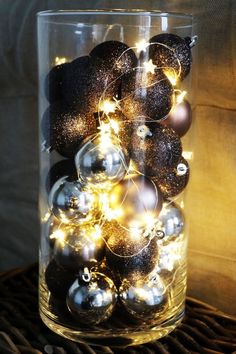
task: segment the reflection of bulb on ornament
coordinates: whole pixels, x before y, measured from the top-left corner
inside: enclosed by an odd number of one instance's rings
[[[107,319],[111,315],[115,305],[117,296],[115,287],[113,281],[105,275],[100,273],[94,272],[90,276],[86,282],[84,278],[80,277],[73,283],[69,290],[67,297],[67,305],[69,310],[78,320],[80,322],[87,324],[97,324]]]
[[[125,175],[128,168],[129,159],[126,150],[120,147],[118,138],[109,134],[100,135],[98,134],[85,143],[78,152],[75,157],[75,162],[80,178],[94,188],[102,189],[103,188],[109,188],[120,181]]]
[[[145,320],[152,318],[159,317],[163,314],[167,307],[168,303],[168,297],[167,290],[161,278],[157,275],[152,279],[141,279],[131,283],[125,279],[120,288],[120,298],[122,303],[128,312],[137,317]]]
[[[70,222],[75,223],[80,223],[87,222],[91,221],[94,216],[96,207],[96,203],[95,196],[89,191],[85,189],[79,181],[68,182],[65,176],[56,182],[52,188],[49,197],[49,204],[51,209],[55,216],[59,218],[62,222],[66,223]]]
[[[54,255],[57,262],[62,266],[75,270],[86,266],[90,267],[96,265],[103,259],[104,255],[104,243],[101,237],[101,230],[95,226],[84,225],[83,228],[79,227],[73,227],[67,226],[62,229],[61,232],[63,234],[63,238],[60,237],[56,239],[54,249]]]
[[[116,217],[117,221],[122,225],[131,229],[134,228],[142,228],[148,226],[150,222],[153,218],[157,217],[161,209],[162,205],[162,198],[161,194],[159,190],[153,182],[147,178],[141,175],[129,175],[112,189],[109,195],[109,205],[111,210],[117,210],[122,209],[123,213],[119,216]]]

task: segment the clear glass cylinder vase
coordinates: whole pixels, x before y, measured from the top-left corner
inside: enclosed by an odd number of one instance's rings
[[[111,10],[113,11],[47,11],[38,14],[39,107],[40,127],[40,205],[41,227],[40,266],[40,313],[43,320],[52,330],[70,339],[97,345],[125,346],[142,343],[164,336],[176,327],[183,317],[186,287],[186,263],[187,229],[184,214],[184,191],[189,179],[189,163],[192,157],[190,142],[192,137],[191,87],[192,48],[195,44],[191,16],[156,12]]]

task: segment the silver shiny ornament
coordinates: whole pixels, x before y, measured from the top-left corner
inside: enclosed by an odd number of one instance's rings
[[[63,177],[57,181],[52,188],[49,195],[49,205],[54,215],[58,218],[65,223],[71,222],[72,223],[79,224],[91,221],[94,217],[96,210],[96,200],[95,196],[78,181],[67,181],[66,177]]]
[[[79,322],[89,325],[97,324],[104,321],[111,316],[116,303],[117,296],[116,289],[112,280],[103,274],[94,272],[91,275],[85,274],[81,276],[73,283],[68,292],[67,299],[67,306],[69,310],[78,321]]]
[[[89,268],[98,264],[103,260],[105,252],[105,245],[103,240],[99,233],[99,229],[96,228],[96,226],[87,225],[83,225],[83,227],[79,227],[67,226],[63,228],[59,231],[57,231],[57,236],[53,250],[54,256],[58,264],[71,269],[75,270],[80,268],[89,267]]]
[[[104,133],[93,137],[83,145],[76,155],[75,158],[75,162],[78,174],[82,180],[95,188],[108,188],[119,182],[125,175],[128,168],[129,159],[127,151],[125,149],[121,148],[119,140],[114,136],[109,133]]]
[[[135,316],[135,317],[143,319],[143,320],[156,318],[161,316],[167,308],[168,304],[168,293],[165,285],[161,278],[157,274],[155,277],[151,277],[148,279],[140,279],[135,282],[131,283],[125,279],[120,287],[119,294],[121,301],[128,312]]]
[[[111,210],[113,210],[115,215],[117,210],[117,215],[116,219],[121,225],[131,229],[137,229],[149,226],[159,214],[162,207],[162,196],[157,186],[149,179],[142,175],[129,175],[113,188],[109,194],[110,206]]]
[[[182,233],[184,228],[184,216],[182,211],[180,207],[175,203],[172,203],[168,202],[163,204],[163,207],[161,212],[159,215],[158,220],[160,228],[163,232],[164,232],[165,236],[164,240],[176,237]]]

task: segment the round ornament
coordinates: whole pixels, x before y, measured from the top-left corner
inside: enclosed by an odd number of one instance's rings
[[[61,101],[64,99],[63,84],[64,81],[67,73],[68,68],[70,64],[68,63],[63,63],[65,64],[58,65],[53,67],[48,74],[45,80],[45,94],[49,102],[52,103],[57,101]]]
[[[78,150],[78,148],[83,139],[97,131],[97,124],[94,116],[90,114],[85,110],[84,111],[75,109],[63,103],[59,102],[51,105],[49,107],[45,112],[43,116],[41,126],[44,138],[46,141],[46,146],[51,150],[55,150],[63,156],[68,157],[73,157]]]
[[[104,321],[111,316],[115,305],[117,296],[116,291],[114,284],[111,279],[101,273],[97,273],[93,272],[87,279],[83,278],[83,275],[76,279],[70,288],[67,297],[67,305],[69,310],[78,321],[90,325],[97,324]]]
[[[184,226],[184,217],[183,213],[181,209],[176,203],[167,201],[163,205],[163,207],[160,214],[159,215],[158,220],[160,225],[160,229],[164,232],[165,236],[164,241],[169,240],[174,238],[178,236],[183,232]]]
[[[135,282],[130,283],[129,281],[125,279],[122,284],[119,290],[119,296],[123,305],[129,313],[136,317],[144,320],[151,319],[158,317],[158,318],[165,313],[168,305],[168,294],[165,285],[160,277],[157,275],[149,279],[140,279]]]
[[[107,264],[111,270],[122,278],[129,278],[130,280],[134,279],[138,276],[145,276],[153,270],[157,262],[158,254],[158,247],[156,238],[151,239],[146,237],[142,237],[139,232],[130,232],[121,227],[116,221],[104,223],[103,232],[104,239],[105,238],[110,235],[107,242],[106,255]]]
[[[147,227],[159,214],[162,207],[162,196],[159,190],[153,182],[144,176],[140,175],[127,175],[120,183],[113,187],[109,195],[109,207],[116,217],[116,220],[123,226],[129,229],[138,229]]]
[[[179,160],[181,156],[182,150],[182,146],[181,141],[177,134],[171,129],[163,126],[157,123],[149,123],[145,125],[149,128],[149,134],[144,137],[140,136],[140,127],[133,133],[132,138],[132,144],[130,150],[131,157],[137,166],[140,172],[141,172],[148,176],[158,176],[160,169],[174,167]]]
[[[131,120],[136,121],[141,117],[147,117],[148,120],[152,119],[158,121],[162,120],[170,111],[172,107],[173,103],[173,88],[167,77],[160,73],[156,74],[149,74],[153,77],[148,76],[147,83],[142,76],[140,76],[136,73],[132,73],[125,76],[122,80],[122,106],[121,104],[122,111],[127,118]]]
[[[117,77],[129,71],[133,68],[137,66],[137,58],[133,50],[124,43],[117,41],[106,41],[98,45],[90,52],[90,56],[95,59],[98,58],[104,61],[106,68],[107,74],[109,74],[113,71]]]
[[[70,270],[69,270],[58,264],[55,260],[56,259],[52,259],[48,265],[45,272],[45,281],[49,291],[57,298],[66,300],[66,296],[71,285],[72,285],[76,278],[76,274]]]
[[[119,139],[112,135],[108,134],[98,134],[98,135],[91,137],[82,146],[75,156],[75,162],[78,174],[82,180],[95,188],[109,188],[120,181],[125,175],[128,168],[129,159],[127,151],[121,148]]]
[[[57,236],[53,252],[56,260],[58,264],[67,268],[78,271],[79,268],[90,267],[97,265],[102,261],[104,257],[105,247],[104,242],[100,235],[96,226],[85,225],[82,227],[77,227],[67,226],[62,228],[60,233],[57,232]]]
[[[174,34],[164,33],[163,34],[159,34],[153,37],[149,40],[150,44],[149,49],[149,57],[157,67],[162,67],[165,73],[165,69],[174,70],[177,76],[182,80],[187,76],[190,70],[192,58],[190,45],[191,41],[190,37],[182,38]]]
[[[184,136],[186,134],[190,127],[192,122],[192,112],[191,107],[188,101],[184,101],[174,106],[169,114],[166,118],[166,119],[161,122],[161,124],[168,127],[173,129],[179,136],[180,137]]]
[[[88,190],[78,181],[67,181],[67,177],[63,177],[57,181],[52,188],[49,195],[49,205],[54,215],[63,222],[66,223],[70,222],[74,224],[78,224],[85,223],[91,221],[94,217],[96,210],[96,198],[94,194]]]
[[[61,178],[66,176],[66,180],[69,181],[77,181],[78,179],[77,171],[75,165],[74,160],[72,159],[63,159],[65,160],[61,160],[53,165],[49,171],[47,176],[46,179],[46,189],[48,193],[49,193],[54,184]]]
[[[91,115],[92,115],[99,110],[100,99],[111,99],[116,96],[119,90],[120,81],[115,81],[112,73],[107,72],[107,62],[99,58],[92,58],[89,56],[84,56],[78,58],[71,62],[70,66],[68,69],[65,84],[65,99],[68,104],[77,108],[82,112],[85,110]]]
[[[160,189],[164,198],[168,199],[177,195],[183,191],[187,184],[189,179],[189,175],[190,171],[188,163],[184,158],[181,158],[175,166],[174,168],[169,168],[171,169],[165,168],[161,170],[160,169],[158,176],[155,178],[153,178],[154,183],[156,183]]]

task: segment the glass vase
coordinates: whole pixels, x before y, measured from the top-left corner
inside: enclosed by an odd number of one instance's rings
[[[39,198],[41,221],[40,272],[40,314],[46,325],[59,334],[73,340],[98,345],[125,346],[143,343],[162,337],[175,328],[183,317],[186,287],[186,263],[187,229],[184,213],[184,191],[189,179],[189,163],[192,158],[190,126],[192,122],[191,101],[191,80],[192,48],[197,40],[193,34],[192,17],[188,15],[132,10],[97,11],[47,11],[38,13],[39,112],[40,124],[40,194]]]

